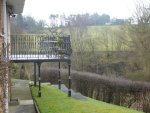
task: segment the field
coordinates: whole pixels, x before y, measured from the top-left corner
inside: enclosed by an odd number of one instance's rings
[[[98,101],[88,98],[88,99],[84,101],[76,100],[70,97],[67,97],[67,94],[51,86],[42,85],[42,96],[41,98],[37,97],[38,87],[31,87],[32,92],[33,96],[33,97],[37,103],[38,106],[41,113],[141,113],[143,112],[134,111],[136,110],[129,109],[122,107],[110,104],[105,103],[100,101]]]
[[[125,27],[123,26],[89,26],[88,28],[87,26],[87,31],[80,33],[79,33],[80,31],[73,30],[75,32],[70,35],[74,38],[73,39],[72,43],[76,51],[76,46],[77,48],[79,44],[83,44],[82,45],[86,51],[90,51],[93,46],[96,51],[121,51],[119,50],[126,51],[132,49],[128,47],[128,42],[130,39],[124,31],[125,31]],[[76,34],[81,34],[80,36]]]

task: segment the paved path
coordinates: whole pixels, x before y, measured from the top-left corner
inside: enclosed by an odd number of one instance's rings
[[[14,101],[14,103],[10,104],[9,107],[9,113],[36,113],[33,102],[31,94],[29,87],[29,83],[26,81],[22,81],[14,80],[16,81],[12,81],[13,86],[12,87],[12,99],[16,100],[16,99],[19,101]],[[86,98],[86,97],[79,93],[72,90],[71,89],[72,93],[72,97],[79,100],[84,101],[88,100]],[[62,84],[61,86],[61,90],[66,93],[68,93],[68,88],[64,85]],[[58,85],[52,85],[54,86],[58,88]]]
[[[88,99],[80,93],[78,92],[73,91],[75,90],[71,90],[71,97],[72,97],[78,100],[85,101]],[[63,83],[61,86],[61,90],[66,93],[68,93],[68,89]],[[58,85],[51,85],[53,86],[58,88]]]
[[[31,94],[29,87],[29,83],[25,81],[18,81],[14,80],[16,81],[12,81],[13,86],[12,87],[12,99],[18,99],[18,105],[17,102],[17,101],[13,103],[11,104],[10,103],[9,109],[9,113],[36,113],[35,110]],[[15,103],[16,103],[17,104],[13,104]]]

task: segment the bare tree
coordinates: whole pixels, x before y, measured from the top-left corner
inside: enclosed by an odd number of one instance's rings
[[[145,75],[146,78],[147,76],[150,81],[150,9],[147,4],[146,6],[143,1],[142,3],[138,4],[136,8],[135,16],[133,18],[135,24],[136,22],[136,25],[132,25],[128,26],[128,33],[131,39],[132,43],[133,50],[135,51],[137,59],[138,59],[139,64],[138,64],[141,69],[142,73]]]
[[[80,63],[81,65],[81,70],[84,71],[84,59],[85,49],[86,51],[84,40],[86,39],[87,35],[87,28],[86,19],[86,15],[71,15],[68,19],[68,25],[67,23],[68,30],[72,37],[72,43],[73,41],[72,45],[74,53],[75,53],[75,52],[79,54],[75,54],[77,55],[73,54],[75,55],[73,56],[78,58],[75,58],[75,63]]]

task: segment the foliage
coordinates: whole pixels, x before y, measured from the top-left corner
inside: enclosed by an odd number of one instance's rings
[[[82,20],[83,20],[82,23],[85,23],[86,21],[86,25],[90,26],[94,26],[105,25],[108,23],[111,25],[121,25],[126,23],[126,20],[122,19],[113,19],[111,20],[109,15],[108,14],[104,14],[100,15],[96,13],[92,14],[91,14],[85,13],[87,14],[82,14],[72,15],[72,14],[68,16],[65,15],[51,14],[49,17],[51,24],[49,27],[53,27],[52,28],[60,26],[58,27],[62,28],[68,26],[68,24],[73,23],[74,21],[78,22]],[[23,33],[27,33],[25,32],[32,33],[42,33],[44,29],[45,31],[46,26],[48,26],[46,22],[43,20],[36,21],[33,17],[29,16],[23,16],[20,14],[18,14],[16,18],[11,18],[11,20],[12,34]],[[82,27],[82,26],[83,25],[79,26]],[[61,21],[58,21],[59,20]]]
[[[147,113],[149,113],[150,111],[150,91],[145,91],[142,95],[142,106],[143,104],[142,108],[143,106],[143,111]]]
[[[75,100],[75,99],[67,97],[67,94],[51,86],[44,86],[43,84],[42,89],[42,97],[37,97],[38,87],[31,87],[32,91],[33,98],[36,100],[34,101],[36,101],[41,113],[75,113],[109,113],[140,113],[140,112],[129,109],[125,109],[127,108],[117,106],[94,100],[90,99],[89,97],[87,101],[85,101]]]
[[[101,66],[104,65],[103,67],[106,67],[110,65],[116,64],[116,65],[120,62],[121,62],[125,63],[126,59],[125,57],[131,56],[130,55],[130,53],[132,50],[127,44],[123,42],[124,39],[129,40],[129,39],[125,34],[124,36],[125,33],[122,28],[122,26],[86,26],[86,24],[83,25],[81,29],[80,25],[84,23],[77,22],[80,23],[80,24],[75,27],[70,27],[69,29],[71,36],[73,52],[72,59],[72,63],[73,69],[83,71],[87,71],[97,73],[103,73],[100,71],[103,71],[105,75],[107,70],[108,69],[101,70]],[[118,73],[115,68],[117,68],[118,67],[113,67],[111,66],[107,68],[113,68],[112,70],[113,73],[108,72],[107,74],[114,74]],[[125,73],[121,72],[122,73],[118,75],[125,75]],[[121,71],[123,68],[122,69],[119,67]]]
[[[15,79],[17,76],[17,64],[13,63],[12,66],[12,74]]]
[[[150,31],[149,33],[150,25],[150,10],[148,5],[150,4],[142,4],[147,1],[142,2],[142,0],[137,6],[136,13],[135,11],[135,16],[133,18],[134,21],[128,25],[124,27],[126,28],[124,29],[128,32],[127,33],[131,40],[131,45],[135,53],[134,59],[136,59],[136,64],[139,69],[142,73],[143,76],[144,74],[144,79],[145,77],[147,81],[150,81],[150,43]],[[138,24],[135,25],[132,25],[133,22]]]
[[[62,27],[68,26],[68,24],[72,24],[75,20],[77,23],[78,19],[83,20],[85,20],[81,22],[86,22],[88,26],[93,26],[108,25],[120,25],[125,24],[127,20],[123,19],[121,19],[113,18],[112,20],[108,14],[103,14],[101,15],[97,13],[89,14],[90,13],[86,13],[84,14],[70,14],[69,16],[56,14],[51,14],[49,17],[51,23],[51,27],[57,26]],[[59,21],[60,19],[61,23]]]
[[[64,44],[64,40],[62,38],[58,38],[57,40],[57,44],[59,48],[60,47]]]
[[[11,22],[12,32],[11,30],[12,34],[15,34],[20,33],[18,34],[23,33],[41,33],[45,26],[46,26],[46,22],[43,20],[36,21],[33,17],[29,16],[25,16],[27,17],[21,15],[20,13],[15,19],[12,18]]]
[[[56,70],[52,70],[48,71],[47,70],[46,68],[43,69],[41,69],[41,76],[42,74],[41,81],[44,82],[50,82],[52,84],[56,84],[58,83],[57,79],[58,81],[58,75],[57,77],[58,73]]]

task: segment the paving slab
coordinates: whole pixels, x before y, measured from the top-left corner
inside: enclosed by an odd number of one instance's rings
[[[19,100],[19,105],[33,105],[34,104],[33,100]]]
[[[35,109],[33,105],[22,105],[18,106],[15,112],[16,113],[36,113],[34,109]]]

